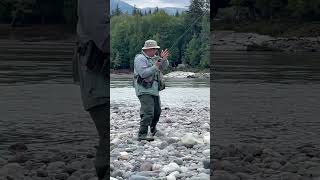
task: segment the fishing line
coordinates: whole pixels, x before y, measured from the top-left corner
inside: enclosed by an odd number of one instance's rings
[[[170,51],[173,47],[174,46],[175,46],[178,41],[187,33],[198,20],[207,12],[205,11],[194,21],[184,33],[178,38],[176,40],[173,44],[169,49]]]

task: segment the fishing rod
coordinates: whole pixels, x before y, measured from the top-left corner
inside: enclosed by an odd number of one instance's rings
[[[203,13],[198,17],[197,18],[189,27],[180,37],[175,40],[175,41],[169,49],[170,51],[182,37],[185,36],[185,35],[192,27],[202,16],[203,18],[203,16],[206,12],[207,11],[203,11]],[[159,79],[159,75],[160,77],[163,76],[162,72],[160,71],[157,77],[158,77],[158,81]],[[163,89],[165,89],[165,84],[166,83],[162,82],[163,86]],[[156,60],[159,62],[161,62],[161,59]],[[159,54],[160,52],[158,51],[157,53]]]
[[[204,16],[203,15],[207,12],[205,10],[190,26],[189,27],[182,35],[177,38],[169,49],[169,51],[171,51],[173,47],[177,44],[182,37],[186,35],[186,34],[192,27],[197,21],[199,21],[200,18]],[[158,55],[160,55],[160,52],[157,52]]]
[[[173,50],[172,49],[180,40],[183,36],[185,36],[188,31],[192,28],[195,23],[197,23],[197,20],[198,22],[200,18],[204,16],[203,15],[207,12],[205,11],[194,21],[184,33],[178,38],[176,40],[169,49],[169,50]]]

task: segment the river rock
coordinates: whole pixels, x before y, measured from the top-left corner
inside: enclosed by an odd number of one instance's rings
[[[209,175],[204,173],[200,173],[200,174],[191,178],[190,180],[209,180],[210,178],[210,176]]]
[[[152,171],[152,168],[153,166],[151,162],[143,162],[140,167],[140,171]]]
[[[175,171],[169,174],[170,175],[175,176],[175,177],[179,174],[181,173],[179,171]]]
[[[217,170],[213,172],[213,178],[211,179],[218,180],[240,180],[240,178],[239,177],[229,173],[226,171],[221,170]]]
[[[175,159],[172,161],[179,165],[182,165],[183,164],[183,160],[179,158],[177,159]]]
[[[163,76],[166,78],[192,78],[196,77],[196,74],[193,72],[187,72],[179,71],[176,71],[169,73]]]
[[[118,159],[124,160],[128,160],[129,158],[129,154],[126,152],[120,152],[120,156],[119,154]]]
[[[127,170],[131,170],[133,167],[133,165],[132,164],[128,162],[124,162],[123,164],[125,168],[126,167]]]
[[[88,173],[87,173],[80,175],[80,179],[83,180],[88,180],[95,177],[95,174],[92,172]]]
[[[112,172],[111,175],[111,176],[116,177],[123,177],[124,173],[122,170],[116,170]]]
[[[210,126],[209,123],[204,123],[202,126],[202,128],[207,129],[205,130],[210,130]]]
[[[202,163],[203,163],[203,167],[206,169],[210,169],[210,164],[211,166],[210,160],[203,160]]]
[[[169,144],[165,141],[163,142],[159,145],[159,149],[161,149],[161,150],[166,148]]]
[[[58,173],[60,174],[56,174],[55,177],[56,180],[67,180],[69,176],[67,173]]]
[[[120,139],[118,138],[113,139],[110,143],[112,145],[116,145],[120,143]]]
[[[84,169],[90,169],[94,167],[94,161],[91,159],[85,159],[81,161],[81,168]]]
[[[210,149],[207,149],[203,151],[202,154],[204,154],[206,156],[210,156]]]
[[[44,170],[37,170],[37,172],[36,172],[38,177],[48,177],[48,172]]]
[[[7,164],[7,161],[3,159],[0,157],[0,168],[6,164]]]
[[[158,177],[159,175],[159,171],[140,171],[142,172],[137,172],[136,175],[138,175],[148,177]]]
[[[170,137],[168,138],[167,138],[166,142],[169,144],[177,143],[180,139],[177,137]]]
[[[80,169],[76,171],[71,175],[74,176],[78,177],[78,179],[83,175],[85,174],[92,173],[94,172],[92,170],[84,169]]]
[[[162,169],[162,171],[163,171],[167,174],[171,173],[172,172],[177,171],[181,172],[181,169],[178,164],[177,164],[173,162],[172,163],[168,163],[170,164],[164,166]]]
[[[203,138],[203,142],[206,144],[210,144],[210,132],[208,132],[204,134]]]
[[[131,180],[149,180],[149,177],[142,176],[138,175],[133,175],[128,179]]]
[[[77,170],[77,169],[81,169],[82,165],[81,161],[74,161],[67,165],[68,169],[69,168]]]
[[[152,169],[152,171],[156,171],[161,169],[162,165],[160,164],[153,164]]]
[[[284,171],[290,172],[294,173],[298,171],[298,167],[296,165],[289,162],[287,162],[283,167],[282,165],[281,170]]]
[[[181,143],[185,146],[189,148],[191,148],[196,144],[200,142],[196,137],[196,136],[190,133],[188,133],[181,138]]]
[[[166,175],[167,180],[176,180],[176,177],[174,175],[170,174],[167,176]]]
[[[276,178],[283,180],[300,180],[302,178],[299,174],[288,172],[283,172]]]
[[[0,170],[0,178],[3,177],[11,176],[12,177],[15,179],[22,179],[24,176],[24,174],[26,171],[22,166],[17,163],[11,163],[4,165]]]
[[[72,175],[70,176],[69,176],[67,180],[79,180],[79,177]]]
[[[48,165],[46,170],[50,173],[49,174],[53,173],[53,174],[57,173],[61,173],[66,167],[66,164],[64,162],[59,161],[55,162],[49,163],[49,165]]]
[[[315,167],[310,167],[310,168],[306,170],[308,171],[306,171],[309,176],[312,177],[320,177],[320,165],[319,165]]]

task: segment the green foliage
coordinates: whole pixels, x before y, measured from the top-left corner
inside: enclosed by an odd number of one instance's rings
[[[11,20],[12,12],[14,8],[14,2],[11,0],[1,0],[0,3],[0,22],[9,22]]]
[[[117,3],[116,9],[111,12],[112,16],[120,16],[122,13],[120,9],[118,4]]]
[[[53,0],[55,1],[49,0],[0,0],[0,22],[8,22],[17,23],[17,22],[25,24],[38,23],[64,23],[74,25],[76,21],[77,5],[77,0]]]
[[[77,21],[77,0],[64,0],[64,18],[66,23],[71,25],[75,25]]]
[[[199,49],[201,46],[200,40],[198,39],[196,35],[193,35],[192,39],[191,40],[188,44],[186,50],[184,58],[184,63],[187,64],[191,65],[191,67],[196,67],[200,64],[201,54],[199,50]]]
[[[288,9],[292,12],[292,16],[300,18],[309,19],[320,20],[320,1],[318,0],[310,0],[306,1],[302,0],[288,0]]]
[[[232,16],[239,16],[239,7],[247,7],[246,12],[255,18],[253,19],[269,19],[285,17],[290,17],[294,19],[298,18],[300,20],[309,20],[313,21],[316,20],[320,20],[320,0],[218,0],[214,2],[215,6],[219,8],[225,8],[230,6],[238,8],[232,8]],[[220,18],[226,18],[230,19],[230,13],[229,10],[227,14],[219,13]],[[246,18],[248,17],[243,17]]]
[[[156,8],[154,13],[149,12],[142,16],[138,13],[132,16],[124,14],[118,15],[113,15],[111,19],[111,67],[114,69],[120,69],[133,68],[133,61],[136,54],[140,53],[145,41],[149,39],[153,39],[156,40],[162,49],[168,48],[170,52],[169,62],[175,64],[183,62],[195,68],[209,67],[209,48],[210,26],[208,8],[203,8],[204,4],[202,1],[202,7],[197,7],[196,5],[192,6],[194,10],[191,10],[187,13],[182,13],[175,16],[170,16],[163,11]],[[197,19],[197,29],[191,26],[193,22],[188,19],[192,17],[193,21]],[[194,14],[200,12],[197,10],[201,10],[201,14],[197,14],[197,18],[193,17]]]
[[[204,1],[202,0],[191,0],[191,4],[190,4],[186,20],[186,24],[192,24],[192,27],[191,34],[196,33],[194,34],[199,34],[201,30],[201,19],[199,22],[198,19],[203,15],[204,11],[203,12],[204,5]]]
[[[208,23],[206,23],[210,21],[210,19],[209,14],[205,15],[207,16],[203,16],[201,24],[202,24],[202,30],[200,35],[201,43],[202,41],[201,47],[201,51],[200,49],[201,55],[200,53],[201,58],[200,63],[201,67],[206,68],[208,68],[210,65],[210,24]]]

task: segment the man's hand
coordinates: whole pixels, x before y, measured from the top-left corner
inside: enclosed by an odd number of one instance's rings
[[[160,54],[160,56],[162,59],[166,60],[169,55],[169,51],[166,49],[164,50],[162,50]]]

